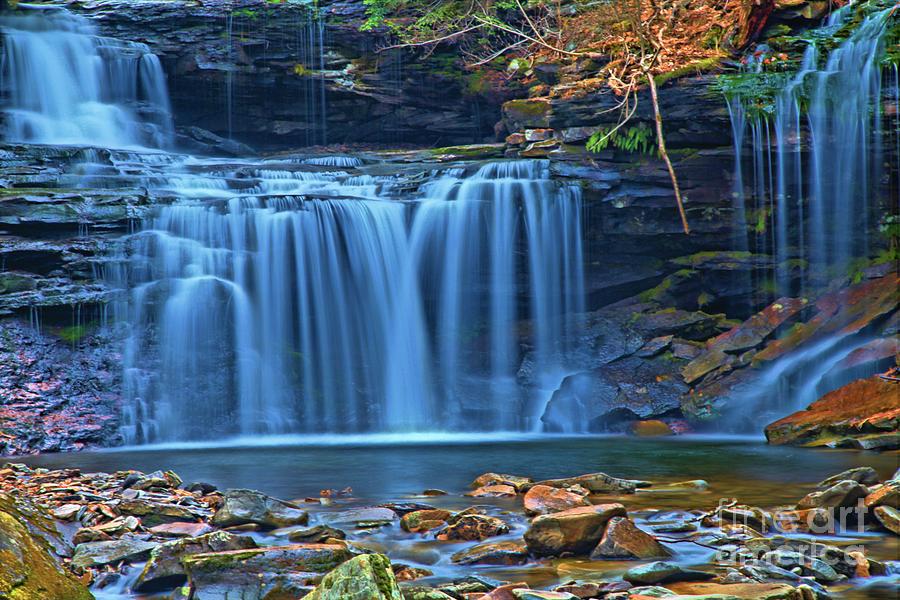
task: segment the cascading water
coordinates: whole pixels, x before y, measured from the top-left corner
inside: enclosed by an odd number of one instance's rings
[[[736,155],[735,178],[735,209],[739,214],[736,248],[771,253],[777,259],[776,292],[782,295],[799,291],[791,280],[792,258],[802,259],[807,265],[800,283],[801,290],[847,272],[854,258],[867,256],[869,220],[883,167],[880,150],[881,90],[884,37],[892,11],[891,7],[868,15],[844,41],[825,56],[815,42],[809,43],[796,74],[787,76],[767,110],[757,110],[758,99],[734,94],[729,99]],[[834,12],[820,32],[823,36],[846,26],[857,7],[851,5]],[[761,236],[751,245],[746,241],[745,210],[754,208],[756,229]],[[752,170],[746,175],[742,163],[744,145],[748,136],[752,150]],[[759,58],[750,65],[758,72],[763,67]]]
[[[872,214],[881,207],[880,187],[885,173],[882,152],[882,92],[884,40],[893,8],[870,11],[843,42],[826,54],[814,40],[808,44],[796,73],[783,75],[782,84],[767,110],[759,111],[756,99],[735,94],[727,97],[735,146],[734,207],[737,214],[735,248],[772,254],[777,262],[773,288],[778,295],[813,294],[834,278],[848,275],[856,259],[870,257],[868,233]],[[856,377],[873,374],[845,371],[835,374],[837,364],[869,340],[863,334],[848,336],[837,335],[820,338],[771,365],[736,404],[748,423],[757,423],[762,412],[774,418],[803,408],[822,395]],[[850,5],[834,12],[813,39],[826,39],[849,24],[859,7]],[[770,49],[762,47],[750,61],[749,72],[763,73],[763,61]],[[745,210],[754,209],[758,239],[748,240]],[[747,137],[751,146],[752,170],[742,165]],[[900,208],[897,197],[889,200],[888,212]],[[798,282],[795,276],[797,264],[803,265]]]
[[[20,5],[17,11],[0,16],[3,37],[2,64],[2,86],[5,96],[2,108],[7,139],[22,142],[49,144],[76,144],[118,148],[140,146],[164,148],[171,145],[173,131],[165,78],[158,58],[143,44],[100,37],[86,19],[54,7]]]
[[[124,262],[131,290],[129,321],[134,332],[126,349],[127,437],[132,441],[202,439],[224,435],[309,432],[460,430],[521,430],[537,426],[543,385],[558,386],[577,314],[584,311],[579,192],[550,181],[546,160],[487,164],[468,178],[459,169],[435,175],[411,203],[389,198],[392,178],[260,168],[251,172],[171,177],[163,184],[189,199],[165,208],[130,240]],[[524,339],[543,367],[529,383],[517,378]],[[212,195],[225,200],[197,202]]]

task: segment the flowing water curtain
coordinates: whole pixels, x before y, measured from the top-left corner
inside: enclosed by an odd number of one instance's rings
[[[163,148],[171,146],[173,138],[172,120],[165,79],[159,60],[144,44],[101,37],[87,20],[55,7],[25,6],[0,18],[3,29],[2,83],[6,97],[3,107],[7,139],[23,142],[54,144],[78,144],[108,147],[146,146]]]
[[[867,256],[869,223],[882,171],[880,125],[880,105],[884,42],[890,8],[869,14],[844,41],[828,53],[821,52],[815,40],[810,42],[795,73],[765,73],[762,58],[768,56],[769,48],[760,48],[756,60],[750,60],[745,78],[757,87],[775,86],[774,92],[754,90],[772,97],[765,99],[742,94],[742,87],[727,92],[736,154],[734,200],[737,250],[749,249],[773,255],[778,265],[772,287],[757,281],[757,288],[770,289],[776,295],[803,293],[809,287],[846,272],[854,257]],[[820,32],[820,37],[849,25],[855,6],[849,6],[834,12]],[[744,169],[743,150],[748,139],[751,151],[750,169]],[[799,289],[792,284],[797,270],[803,270]],[[752,245],[744,241],[748,231],[755,234]],[[748,213],[753,217],[749,222],[741,217]]]
[[[260,169],[253,172],[256,183],[226,204],[190,201],[167,207],[131,241],[131,337],[125,354],[128,403],[125,432],[131,441],[203,439],[216,436],[306,432],[459,430],[523,430],[535,424],[543,407],[538,388],[524,384],[517,378],[523,338],[540,358],[539,383],[555,388],[565,369],[565,352],[572,344],[575,314],[584,310],[581,241],[581,201],[576,191],[551,182],[546,160],[487,165],[469,178],[456,170],[436,176],[414,203],[377,199],[384,186],[365,176]],[[220,186],[182,175],[168,184],[201,197]],[[304,195],[365,196],[372,200],[300,199]]]

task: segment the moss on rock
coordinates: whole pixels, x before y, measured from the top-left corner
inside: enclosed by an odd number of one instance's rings
[[[402,600],[402,595],[392,571],[390,560],[382,554],[366,554],[354,558],[344,563],[324,577],[319,585],[307,596],[307,600]]]
[[[64,547],[64,543],[55,528],[49,516],[26,500],[4,493],[0,493],[0,597],[12,600],[86,600],[94,598],[88,589],[61,565],[54,552],[54,548]]]

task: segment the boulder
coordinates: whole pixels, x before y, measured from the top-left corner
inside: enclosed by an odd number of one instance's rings
[[[403,530],[414,533],[426,531],[443,526],[452,515],[450,511],[439,509],[431,509],[411,512],[404,515],[400,521],[400,525]]]
[[[227,491],[224,495],[223,504],[211,519],[211,523],[218,527],[227,527],[250,524],[255,524],[268,529],[272,529],[297,525],[305,525],[308,521],[308,514],[297,505],[273,498],[254,490],[236,489]]]
[[[579,372],[565,377],[559,388],[553,394],[541,418],[546,428],[553,431],[604,431],[626,422],[637,420],[656,419],[674,414],[680,409],[681,397],[688,389],[678,374],[679,361],[674,361],[666,357],[646,358],[630,356],[603,365],[591,370]]]
[[[659,420],[645,420],[632,423],[630,428],[633,435],[640,437],[658,437],[674,435],[674,432],[668,424]]]
[[[524,543],[517,541],[506,541],[502,542],[491,542],[475,545],[460,551],[452,555],[451,560],[455,563],[463,565],[478,564],[503,565],[520,565],[526,563],[528,559],[528,550]]]
[[[157,591],[182,585],[187,577],[182,562],[185,557],[205,553],[252,549],[257,548],[256,542],[248,536],[241,536],[222,531],[218,531],[197,537],[181,539],[161,544],[153,549],[147,562],[132,587],[133,591],[144,592]]]
[[[541,485],[559,488],[571,488],[575,486],[580,486],[594,494],[631,494],[638,488],[649,487],[651,483],[638,480],[633,480],[618,478],[602,473],[591,473],[574,477],[540,481],[535,485]]]
[[[481,488],[487,486],[494,486],[498,485],[511,486],[518,492],[524,492],[534,483],[531,478],[513,475],[492,473],[485,473],[476,478],[470,486],[473,489]]]
[[[871,485],[879,483],[880,479],[877,472],[871,467],[866,466],[862,467],[852,468],[827,478],[817,485],[817,489],[822,490],[826,489],[842,481],[855,481],[864,485]]]
[[[900,510],[889,506],[876,506],[873,512],[877,520],[882,526],[896,535],[900,536]]]
[[[449,525],[437,534],[437,539],[444,540],[479,541],[492,537],[509,533],[509,526],[502,520],[498,518],[480,514],[467,514],[451,520]]]
[[[895,509],[900,509],[900,479],[894,478],[884,483],[881,487],[872,490],[870,494],[866,496],[864,502],[866,507],[871,509],[880,506],[889,506]]]
[[[82,569],[116,564],[120,562],[134,562],[146,559],[154,548],[159,545],[155,542],[150,542],[134,537],[124,537],[117,540],[84,543],[76,546],[71,563],[73,568]]]
[[[382,554],[364,554],[349,560],[326,575],[315,589],[306,596],[306,600],[403,600],[402,594],[398,586],[392,570],[390,560]]]
[[[518,494],[515,487],[508,485],[499,485],[489,485],[478,488],[465,494],[466,496],[473,497],[513,497]]]
[[[868,435],[890,432],[895,434],[900,426],[900,403],[896,402],[900,394],[900,383],[889,381],[876,376],[854,381],[825,395],[804,410],[796,412],[769,425],[764,430],[769,443],[779,445],[786,444],[820,446],[847,438],[862,438]]]
[[[672,562],[656,561],[629,569],[623,576],[626,581],[638,585],[651,585],[664,584],[683,581],[702,581],[712,579],[716,576],[712,573],[685,568]]]
[[[548,591],[525,589],[520,588],[512,590],[513,596],[518,600],[579,600],[577,596],[567,592]]]
[[[524,535],[525,542],[530,552],[539,556],[558,556],[563,554],[588,555],[600,541],[610,518],[627,516],[624,506],[620,504],[601,504],[576,508],[536,517]]]
[[[222,600],[234,598],[241,600],[259,600],[285,597],[290,598],[304,596],[312,586],[320,581],[324,573],[331,571],[352,557],[353,553],[343,545],[317,544],[303,544],[198,554],[185,557],[182,562],[193,591],[192,600]]]
[[[743,600],[805,600],[806,597],[802,591],[790,585],[774,583],[740,583],[726,584],[706,582],[683,582],[668,585],[669,589],[682,596],[704,596],[712,598],[721,596],[737,598]]]
[[[533,516],[558,512],[581,506],[587,506],[591,504],[584,495],[560,488],[539,484],[530,488],[523,498],[525,512],[528,516]]]
[[[831,584],[846,578],[837,572],[828,561],[812,556],[802,551],[795,551],[785,548],[780,548],[763,555],[763,560],[786,570],[800,569],[805,576],[813,576],[818,582]]]
[[[397,513],[390,509],[381,507],[367,507],[348,510],[329,515],[325,519],[329,525],[351,525],[357,528],[364,529],[375,528],[393,524],[397,519]]]
[[[346,538],[346,533],[342,530],[324,525],[320,525],[306,529],[299,529],[288,532],[288,540],[293,543],[304,544],[320,544],[329,543],[329,540],[342,540]]]
[[[869,489],[854,480],[846,480],[837,483],[826,489],[810,493],[798,502],[797,509],[828,508],[852,507],[869,494]]]
[[[161,524],[191,521],[198,521],[203,515],[185,506],[163,502],[158,502],[139,497],[137,498],[127,498],[122,500],[117,507],[119,512],[124,515],[132,515],[140,518],[142,523],[146,527],[153,527]]]
[[[613,517],[609,522],[600,542],[591,554],[591,559],[612,559],[641,560],[670,557],[671,553],[652,536],[639,529],[630,519],[623,517]]]
[[[65,550],[67,546],[56,528],[50,515],[26,499],[0,492],[0,597],[27,600],[91,600],[93,596],[85,585],[63,567],[56,552]]]

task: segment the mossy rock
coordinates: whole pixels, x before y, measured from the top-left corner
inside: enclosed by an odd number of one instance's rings
[[[394,576],[389,558],[381,554],[367,554],[358,556],[346,562],[325,576],[320,583],[305,599],[309,600],[404,600]]]
[[[61,565],[54,552],[54,548],[64,548],[65,544],[48,515],[26,500],[0,492],[0,598],[12,600],[88,600],[94,598],[89,590]]]

